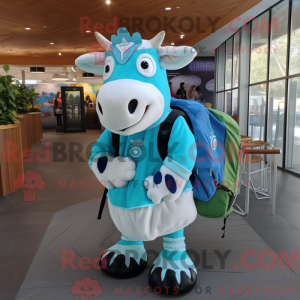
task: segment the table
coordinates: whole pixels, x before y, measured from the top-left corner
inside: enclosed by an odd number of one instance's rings
[[[277,158],[276,154],[280,154],[282,150],[273,148],[265,149],[254,149],[252,148],[256,145],[252,145],[252,147],[245,147],[242,149],[243,153],[248,155],[248,161],[251,162],[251,155],[254,154],[270,154],[270,163],[271,173],[270,177],[271,188],[269,193],[270,195],[270,202],[272,205],[272,214],[275,214],[276,193],[277,171]],[[246,184],[245,207],[245,214],[249,214],[249,203],[250,185],[250,181],[251,163],[248,163],[247,166],[246,176],[246,180],[247,184]],[[253,143],[249,143],[250,146]],[[263,142],[261,143],[265,143],[267,142]]]
[[[241,143],[248,142],[252,141],[253,139],[253,138],[249,136],[242,135],[240,136],[241,138]]]

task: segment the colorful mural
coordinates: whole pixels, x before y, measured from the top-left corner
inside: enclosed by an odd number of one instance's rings
[[[56,93],[61,91],[61,86],[80,86],[84,88],[84,100],[89,95],[92,102],[96,102],[96,95],[99,89],[101,88],[102,84],[54,84],[51,83],[47,84],[39,84],[32,86],[35,88],[36,92],[40,94],[40,97],[36,99],[34,104],[39,106],[41,111],[43,128],[56,128],[56,120],[54,115],[53,104]]]

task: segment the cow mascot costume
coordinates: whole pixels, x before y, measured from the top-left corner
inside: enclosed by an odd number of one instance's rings
[[[102,125],[106,128],[92,148],[89,164],[96,177],[108,190],[107,197],[110,214],[114,223],[122,235],[119,242],[109,248],[102,257],[100,264],[105,262],[106,266],[103,271],[111,276],[119,278],[129,278],[139,275],[147,267],[147,255],[143,241],[151,241],[163,235],[163,249],[155,261],[149,273],[149,284],[153,289],[158,288],[164,294],[179,294],[188,292],[195,286],[197,279],[197,270],[186,251],[184,228],[193,222],[197,215],[190,178],[195,162],[189,152],[191,147],[196,141],[186,121],[182,116],[177,118],[173,125],[166,151],[166,156],[163,160],[157,142],[161,123],[165,121],[172,111],[170,106],[171,98],[166,71],[180,69],[190,63],[197,54],[194,48],[185,46],[173,47],[161,47],[165,34],[164,30],[150,40],[143,40],[138,32],[131,36],[125,28],[119,28],[116,35],[112,35],[111,42],[99,33],[95,33],[97,40],[105,51],[85,54],[76,59],[76,65],[83,70],[103,76],[103,85],[97,94],[96,109]]]

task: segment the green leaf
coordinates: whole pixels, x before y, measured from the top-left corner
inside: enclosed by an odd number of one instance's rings
[[[4,73],[8,73],[8,72],[10,68],[8,65],[4,65],[3,68],[3,70],[6,72]]]

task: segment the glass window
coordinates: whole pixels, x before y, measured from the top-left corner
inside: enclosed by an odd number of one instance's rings
[[[234,89],[233,91],[232,89],[232,116],[236,118],[237,121],[238,109],[238,89]]]
[[[226,41],[226,65],[225,82],[225,89],[231,89],[232,73],[232,46],[233,38],[231,38]]]
[[[254,19],[251,23],[251,50],[252,48],[251,55],[251,61],[250,84],[263,81],[267,80],[267,71],[268,49],[268,39],[269,35],[268,33],[269,15],[268,11],[259,17]]]
[[[234,87],[238,87],[239,79],[239,61],[240,43],[240,33],[236,33],[234,36],[234,40],[233,55],[233,79],[232,86]]]
[[[217,85],[218,91],[222,91],[224,90],[224,86],[225,64],[225,53],[226,51],[225,46],[225,42],[224,44],[223,44],[217,49],[218,53],[218,67],[217,71],[218,81],[217,79],[218,84]]]
[[[220,111],[224,111],[224,92],[220,92],[222,93],[217,93],[216,96],[217,96],[217,100],[216,109]]]
[[[264,140],[265,136],[265,124],[266,102],[266,84],[258,84],[260,85],[250,86],[249,111],[249,135],[253,137],[253,140]]]
[[[272,18],[271,19],[271,37],[270,60],[270,71],[269,75],[270,79],[273,79],[286,76],[286,69],[287,47],[287,41],[288,23],[289,1],[287,0],[281,3],[273,8],[272,7],[271,14]]]
[[[300,46],[299,48],[300,42],[300,0],[293,0],[292,5],[291,27],[290,46],[290,66],[289,71],[290,75],[294,75],[295,74],[300,73]]]
[[[285,164],[286,169],[292,169],[293,172],[300,174],[300,154],[299,156],[300,148],[300,77],[296,77],[289,80],[288,103],[287,115],[286,144],[286,166]]]
[[[225,94],[225,105],[224,110],[225,108],[225,113],[228,113],[226,114],[231,115],[231,105],[232,107],[231,100],[231,91],[226,91]]]
[[[283,150],[284,132],[284,122],[285,100],[285,80],[278,81],[272,82],[269,85],[268,116],[267,137],[267,141],[276,148]],[[278,166],[282,167],[282,154],[279,154],[280,158],[278,160]]]

